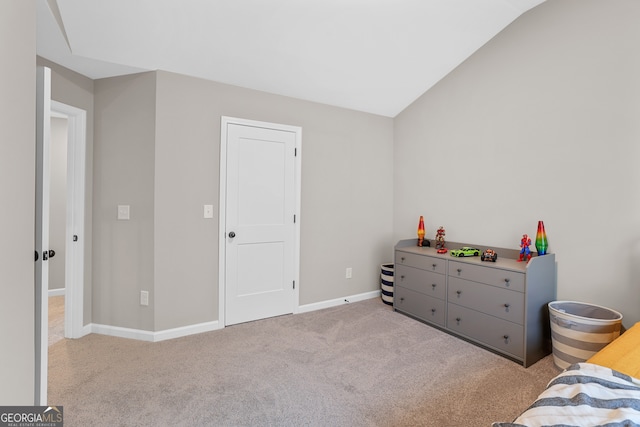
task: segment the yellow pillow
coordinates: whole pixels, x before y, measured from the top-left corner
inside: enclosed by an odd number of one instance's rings
[[[631,376],[636,378],[640,378],[640,322],[638,322],[619,337],[605,347],[587,360],[587,362],[607,367]]]

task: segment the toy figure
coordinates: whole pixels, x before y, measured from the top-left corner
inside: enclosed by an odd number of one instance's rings
[[[426,232],[425,231],[424,221],[423,216],[420,216],[419,220],[418,231],[417,229],[418,241],[418,246],[421,247],[423,246],[424,237]]]
[[[445,238],[444,240],[445,233],[445,229],[441,225],[436,232],[435,242],[436,240],[435,246],[437,250],[437,253],[446,253],[447,251],[446,247],[445,246]]]
[[[531,255],[529,247],[532,243],[530,238],[529,238],[527,234],[524,234],[521,240],[520,245],[521,248],[519,257],[518,262],[524,261],[523,260],[526,255],[527,259],[527,262],[531,259],[532,255]]]

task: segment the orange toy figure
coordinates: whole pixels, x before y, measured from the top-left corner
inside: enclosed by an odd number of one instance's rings
[[[524,234],[521,240],[520,245],[521,248],[519,257],[518,262],[524,261],[523,260],[526,255],[527,259],[527,263],[532,257],[529,247],[532,243],[530,238],[529,238],[527,234]]]
[[[425,229],[423,216],[420,216],[419,220],[418,231],[417,229],[418,241],[418,246],[422,248],[423,244],[425,233]]]
[[[445,246],[445,238],[444,240],[445,233],[445,229],[441,225],[436,232],[436,236],[435,239],[436,243],[435,246],[437,250],[437,253],[445,253],[448,251],[447,250]]]

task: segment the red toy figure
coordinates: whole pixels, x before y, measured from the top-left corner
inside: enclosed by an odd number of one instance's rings
[[[419,220],[418,231],[417,229],[418,241],[418,246],[421,247],[423,246],[424,237],[426,232],[425,231],[424,221],[423,216],[420,216]]]
[[[445,230],[441,225],[436,232],[436,236],[435,239],[436,243],[435,246],[437,250],[437,253],[445,253],[448,251],[445,247],[445,240],[444,238],[445,234]]]
[[[520,245],[521,248],[519,257],[518,262],[524,261],[523,260],[526,255],[527,259],[527,262],[531,259],[532,255],[531,255],[529,247],[532,243],[530,238],[529,238],[527,234],[524,234],[521,240]]]

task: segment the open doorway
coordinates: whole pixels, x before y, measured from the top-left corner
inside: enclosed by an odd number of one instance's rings
[[[54,258],[50,258],[49,269],[49,345],[63,338],[78,338],[84,335],[83,328],[84,264],[85,236],[85,214],[86,111],[55,101],[51,101],[50,196],[49,246],[55,253]]]
[[[68,146],[68,116],[52,110],[51,115],[50,172],[49,238],[49,246],[55,255],[49,258],[49,278],[48,282],[49,308],[49,331],[48,342],[49,346],[65,338],[65,318],[64,314],[66,286],[65,274],[66,267],[67,201],[68,177],[67,168]]]

